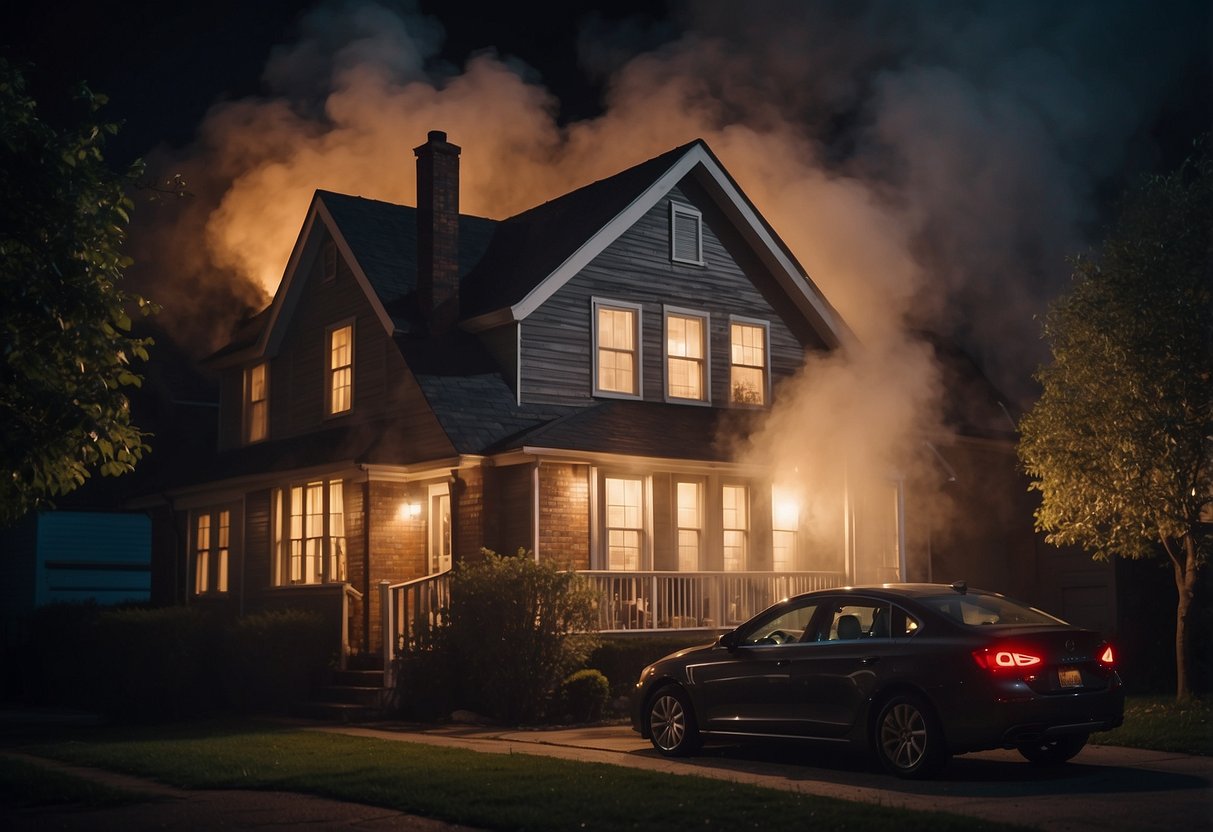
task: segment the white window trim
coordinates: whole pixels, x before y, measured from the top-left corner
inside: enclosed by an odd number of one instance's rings
[[[670,403],[704,406],[711,406],[712,402],[710,330],[710,314],[705,311],[666,305],[663,309],[662,355],[665,402]],[[671,316],[701,319],[703,338],[702,342],[703,354],[703,399],[696,399],[674,396],[670,394],[670,382],[668,344],[668,334],[669,320]]]
[[[356,392],[355,377],[355,370],[357,358],[356,349],[356,319],[352,317],[326,327],[323,345],[324,385],[324,418],[337,418],[347,416],[353,412]],[[332,344],[331,339],[332,333],[348,326],[350,330],[350,406],[344,410],[333,413],[332,390],[332,378],[334,370],[331,363],[332,359]]]
[[[255,444],[269,440],[270,372],[269,361],[264,361],[245,368],[243,375],[243,436],[244,444]],[[264,399],[265,409],[265,433],[260,439],[251,439],[251,414],[253,402],[251,398],[251,385],[252,373],[258,367],[263,367],[265,376],[264,381],[265,395]]]
[[[337,477],[320,477],[315,479],[295,481],[273,488],[271,492],[271,531],[270,586],[278,588],[304,587],[347,582],[347,577],[329,574],[330,568],[337,560],[336,571],[348,570],[348,552],[349,538],[346,520],[342,521],[342,535],[334,535],[332,525],[332,506],[331,487],[337,483],[342,490],[342,515],[346,515],[344,490],[348,480]],[[306,489],[313,484],[321,484],[321,505],[322,529],[319,559],[321,580],[312,582],[302,579],[298,581],[291,581],[290,525],[292,514],[291,491],[296,488],[303,489],[301,510],[306,510]],[[338,555],[332,550],[333,541],[339,536],[344,543],[344,555]],[[307,540],[306,523],[307,515],[303,513],[303,540]],[[301,573],[306,574],[306,564],[301,564]],[[346,562],[340,564],[342,557]]]
[[[651,474],[592,467],[591,472],[591,556],[592,569],[610,571],[606,518],[606,495],[605,480],[610,479],[640,480],[641,484],[642,529],[638,571],[648,571],[652,569],[653,555],[653,525],[654,521],[652,491],[653,485]],[[630,574],[624,570],[613,570],[619,574]]]
[[[728,331],[728,368],[729,372],[727,400],[730,407],[750,409],[767,409],[771,403],[771,365],[772,359],[770,345],[770,322],[767,320],[730,315]],[[732,328],[734,324],[739,324],[762,327],[764,334],[764,353],[765,363],[763,369],[763,402],[759,404],[750,404],[733,401],[732,380],[732,368],[735,366],[732,359]]]
[[[697,209],[688,205],[670,201],[670,258],[674,262],[696,265],[703,265],[703,242],[702,213]],[[677,256],[676,233],[676,219],[680,216],[691,218],[695,221],[697,254],[696,260]]]
[[[643,398],[643,310],[640,304],[594,297],[592,301],[591,326],[591,352],[593,393],[594,397],[639,400]],[[633,311],[635,316],[635,393],[624,393],[601,389],[599,381],[599,335],[598,328],[599,312],[601,308]]]

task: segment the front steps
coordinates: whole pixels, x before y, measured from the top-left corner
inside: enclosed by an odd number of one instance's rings
[[[299,715],[314,719],[343,723],[350,723],[380,720],[391,712],[393,703],[393,691],[385,687],[383,670],[351,670],[332,671],[328,684],[317,689],[312,700],[302,703],[298,708]]]

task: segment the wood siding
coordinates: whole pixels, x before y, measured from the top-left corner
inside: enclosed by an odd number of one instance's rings
[[[709,316],[709,366],[711,403],[715,406],[729,405],[730,315],[769,321],[770,354],[769,359],[772,387],[802,366],[805,350],[824,346],[746,247],[733,228],[698,187],[689,181],[655,206],[522,323],[522,402],[590,404],[593,398],[593,298],[641,305],[642,391],[644,400],[665,401],[664,305],[704,312]],[[696,207],[702,212],[704,266],[675,262],[670,259],[670,200]]]

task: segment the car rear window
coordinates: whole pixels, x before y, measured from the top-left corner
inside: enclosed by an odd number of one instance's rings
[[[968,593],[964,595],[958,594],[933,596],[920,599],[922,603],[959,623],[972,626],[1065,624],[1065,622],[1040,610],[998,595]]]

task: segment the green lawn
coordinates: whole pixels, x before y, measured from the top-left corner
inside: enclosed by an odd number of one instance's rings
[[[1131,696],[1126,703],[1124,725],[1114,731],[1097,733],[1091,738],[1094,743],[1213,756],[1213,699],[1195,700],[1182,704],[1177,703],[1173,696]]]
[[[150,777],[185,788],[237,788],[286,790],[363,803],[487,829],[532,830],[667,830],[673,828],[753,829],[817,827],[822,829],[924,831],[1025,829],[948,814],[917,812],[791,793],[713,779],[657,773],[619,766],[573,762],[528,755],[495,754],[262,725],[210,723],[95,733],[91,738],[29,746],[31,753]]]

